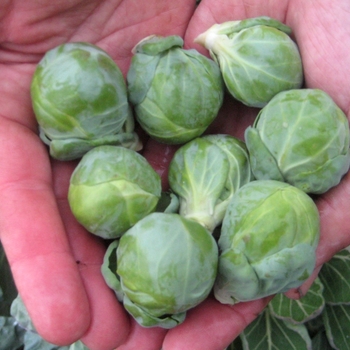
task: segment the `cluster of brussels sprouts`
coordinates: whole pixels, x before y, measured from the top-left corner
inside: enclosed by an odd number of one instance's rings
[[[143,326],[172,328],[184,321],[187,311],[205,300],[212,291],[218,301],[228,304],[256,299],[300,286],[313,272],[320,230],[319,213],[311,195],[324,193],[340,182],[350,165],[349,128],[346,116],[328,95],[319,89],[302,89],[303,71],[299,50],[290,37],[290,29],[278,21],[264,17],[215,25],[195,39],[209,50],[212,60],[195,51],[183,49],[183,40],[177,36],[145,38],[135,46],[126,84],[117,66],[105,52],[88,43],[71,43],[62,45],[48,52],[38,66],[33,78],[32,91],[33,106],[40,128],[40,136],[50,147],[50,155],[61,160],[81,158],[71,177],[68,197],[71,209],[76,218],[88,231],[109,241],[101,270],[106,282],[131,315]],[[247,128],[243,141],[228,135],[203,135],[221,107],[225,90],[246,105],[261,108],[253,125]],[[169,192],[162,191],[160,177],[139,152],[140,144],[134,129],[134,121],[129,102],[132,106],[137,122],[155,140],[179,146],[169,166]]]
[[[145,38],[135,46],[131,65],[127,75],[127,86],[119,68],[108,54],[92,44],[79,42],[63,44],[47,52],[36,68],[31,86],[31,93],[35,115],[39,125],[41,139],[49,146],[51,156],[60,160],[70,160],[79,158],[92,148],[103,145],[119,145],[135,150],[140,150],[142,146],[137,134],[134,130],[134,113],[140,126],[154,139],[171,144],[181,144],[201,135],[214,120],[223,102],[224,86],[219,68],[215,62],[195,50],[183,50],[183,39],[175,35],[166,37],[152,36]],[[134,111],[133,115],[130,103]]]

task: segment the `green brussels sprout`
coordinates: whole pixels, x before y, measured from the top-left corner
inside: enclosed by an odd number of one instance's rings
[[[318,210],[312,199],[304,192],[289,184],[272,180],[255,180],[241,187],[234,195],[227,209],[223,222],[220,237],[218,243],[220,251],[218,273],[214,288],[214,294],[216,299],[225,304],[233,304],[237,302],[253,300],[277,293],[285,292],[291,288],[297,288],[308,278],[313,271],[315,264],[315,251],[318,243],[320,227]]]
[[[203,137],[197,138],[189,142],[178,149],[170,163],[168,176],[171,189],[179,196],[180,206],[180,215],[198,222],[204,226],[211,232],[221,223],[228,204],[231,198],[237,189],[252,179],[252,174],[250,169],[249,158],[244,142],[228,135],[208,135]]]
[[[209,50],[211,57],[219,64],[226,87],[232,96],[246,105],[254,107],[263,107],[275,95],[281,91],[300,88],[303,82],[303,71],[301,58],[297,45],[290,37],[291,29],[287,26],[276,20],[266,17],[259,17],[236,21],[231,21],[214,25],[194,40]]]
[[[43,142],[49,146],[51,156],[61,160],[69,160],[79,158],[93,147],[106,144],[115,145],[120,145],[137,150],[140,149],[139,139],[134,131],[134,122],[127,96],[127,91],[124,78],[119,68],[108,54],[99,48],[91,44],[80,42],[61,44],[47,52],[37,66],[31,84],[31,94],[33,109],[39,125],[40,135]]]
[[[350,162],[349,139],[349,123],[344,113],[325,92],[317,89],[297,89],[279,93],[261,110],[252,126],[246,129],[245,136],[246,143],[250,156],[251,167],[256,179],[269,179],[287,182],[308,193],[321,194],[339,183],[343,175],[348,171]]]
[[[216,117],[223,101],[224,87],[220,71],[216,63],[195,50],[184,50],[182,37],[175,36],[162,37],[152,36],[144,39],[135,46],[131,65],[127,75],[129,98],[135,109],[135,115],[142,128],[153,138],[161,142],[169,144],[181,144],[201,135]]]
[[[146,159],[135,151],[119,146],[106,146],[97,146],[86,153],[79,162],[71,177],[68,195],[69,204],[76,219],[90,232],[98,236],[108,239],[116,238],[120,236],[143,217],[154,211],[161,196],[161,183],[160,176],[155,172]]]
[[[114,290],[126,309],[141,326],[148,327],[158,326],[169,329],[181,323],[185,318],[187,310],[194,307],[200,303],[209,295],[215,280],[218,261],[218,248],[215,240],[207,230],[199,224],[174,213],[152,213],[141,220],[124,234],[119,241],[113,242],[106,253],[101,270],[107,284]]]

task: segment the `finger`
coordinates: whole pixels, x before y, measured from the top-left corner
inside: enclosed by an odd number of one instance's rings
[[[343,72],[347,72],[350,63],[350,59],[348,54],[350,42],[350,22],[348,14],[350,10],[350,5],[348,1],[336,1],[330,8],[328,0],[322,0],[317,2],[318,6],[316,8],[311,2],[307,2],[300,0],[290,2],[289,13],[290,22],[296,37],[301,54],[303,62],[306,85],[311,88],[319,88],[330,94],[335,101],[343,111],[349,113],[350,109],[350,97],[348,92],[350,88],[349,76]]]
[[[350,244],[350,222],[348,219],[348,213],[350,193],[350,172],[348,172],[338,186],[334,187],[322,196],[316,199],[316,203],[320,214],[321,226],[321,232],[320,241],[317,250],[317,260],[316,265],[320,266],[331,259],[333,255]]]
[[[90,325],[86,332],[81,338],[88,348],[92,350],[107,350],[115,348],[124,342],[129,333],[129,320],[122,306],[118,301],[114,292],[109,288],[105,282],[101,272],[101,267],[106,249],[105,243],[101,240],[86,231],[82,226],[78,224],[70,210],[68,202],[62,199],[59,203],[60,211],[63,218],[73,252],[75,258],[79,267],[80,274],[88,297],[91,317]]]
[[[316,252],[316,266],[315,270],[308,280],[303,285],[297,289],[293,289],[286,294],[289,298],[297,299],[305,294],[318,274],[323,264],[330,260],[336,253],[350,245],[350,223],[348,219],[348,212],[350,193],[350,173],[347,173],[338,186],[334,187],[326,193],[315,200],[320,214],[320,240]]]
[[[98,237],[86,231],[76,220],[71,212],[67,198],[70,177],[78,162],[77,161],[67,162],[62,162],[53,160],[52,165],[54,177],[54,188],[57,198],[59,198],[59,207],[64,223],[72,251],[79,268],[80,274],[83,281],[88,298],[91,316],[91,322],[89,328],[81,339],[88,348],[92,350],[107,350],[115,348],[124,342],[129,333],[129,319],[114,293],[105,282],[101,272],[101,267],[106,249],[106,242]]]
[[[267,305],[269,298],[248,302],[235,304],[234,306],[230,306],[222,304],[211,298],[209,298],[201,304],[188,312],[184,323],[169,331],[164,339],[163,350],[181,350],[185,349],[198,350],[221,350],[227,347],[258,315]]]
[[[69,344],[80,338],[86,331],[90,322],[90,314],[88,301],[82,281],[68,242],[52,190],[50,166],[46,152],[35,135],[25,127],[2,118],[0,124],[0,137],[1,141],[0,156],[0,189],[1,193],[0,210],[0,233],[2,242],[11,267],[16,285],[37,330],[45,339],[54,344]]]
[[[320,266],[315,268],[315,269],[308,279],[299,287],[298,288],[294,288],[285,293],[285,297],[286,296],[291,299],[295,299],[296,300],[301,298],[306,295],[311,286],[317,277],[322,267],[323,266]]]
[[[125,342],[129,333],[129,320],[122,306],[118,301],[114,292],[107,288],[106,284],[101,274],[101,269],[100,265],[82,266],[80,270],[90,302],[91,322],[89,328],[80,340],[91,350],[108,350],[116,348]]]
[[[162,344],[167,330],[159,327],[147,328],[142,327],[136,323],[133,319],[131,322],[131,331],[127,340],[124,344],[117,348],[116,350],[128,350],[132,349],[153,350],[158,350],[162,348]]]

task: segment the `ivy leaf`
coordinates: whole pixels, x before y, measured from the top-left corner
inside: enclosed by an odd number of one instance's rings
[[[283,293],[278,294],[273,298],[269,304],[270,311],[273,316],[286,320],[293,323],[303,323],[312,319],[318,316],[322,311],[324,307],[325,303],[323,295],[323,285],[319,279],[317,278],[310,288],[306,295],[302,298],[298,300],[293,300],[286,297]]]
[[[268,308],[266,308],[253,323],[252,323],[242,332],[240,336],[242,340],[243,349],[248,350],[311,350],[311,340],[304,324],[295,324],[272,316]]]
[[[329,262],[325,263],[320,272],[319,277],[324,286],[324,291],[323,293],[326,303],[337,304],[350,303],[350,253],[348,250],[344,249],[333,256],[333,258]]]
[[[336,305],[326,304],[325,310],[323,313],[323,318],[327,336],[329,342],[334,349],[345,350],[350,349],[350,305],[342,304]]]

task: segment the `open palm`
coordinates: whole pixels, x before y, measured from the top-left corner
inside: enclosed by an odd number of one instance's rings
[[[193,38],[216,22],[265,15],[281,20],[292,27],[303,58],[307,86],[320,88],[328,92],[345,112],[349,114],[350,102],[350,83],[346,73],[350,66],[349,52],[350,48],[349,18],[350,6],[346,0],[335,3],[330,0],[286,0],[277,2],[256,0],[203,0],[195,12],[195,1],[179,0],[171,2],[164,0],[150,0],[146,2],[131,0],[62,0],[57,2],[29,0],[25,2],[8,1],[0,6],[0,181],[1,194],[0,209],[0,237],[8,257],[18,289],[39,332],[49,341],[59,344],[68,344],[81,338],[91,350],[109,349],[132,350],[138,348],[159,350],[194,349],[223,350],[263,308],[268,300],[243,303],[230,307],[209,299],[189,313],[185,323],[168,332],[158,328],[146,329],[137,326],[125,313],[113,294],[106,286],[100,274],[100,267],[105,249],[103,242],[89,234],[72,218],[66,199],[69,177],[76,163],[50,160],[46,149],[37,136],[37,126],[32,112],[29,91],[30,82],[36,64],[48,49],[67,41],[88,41],[106,50],[115,60],[125,75],[129,66],[132,47],[143,37],[153,34],[177,34],[185,37],[186,46],[196,48],[207,55],[205,50],[193,44]],[[350,243],[346,209],[350,204],[350,178],[346,177],[339,186],[317,200],[322,220],[322,235],[318,253],[318,267],[336,252]],[[219,117],[212,126],[211,132],[228,132],[240,137],[256,115],[256,110],[245,108],[228,97]],[[172,153],[170,148],[151,141],[145,145],[144,153],[159,172],[166,174],[167,161]]]

